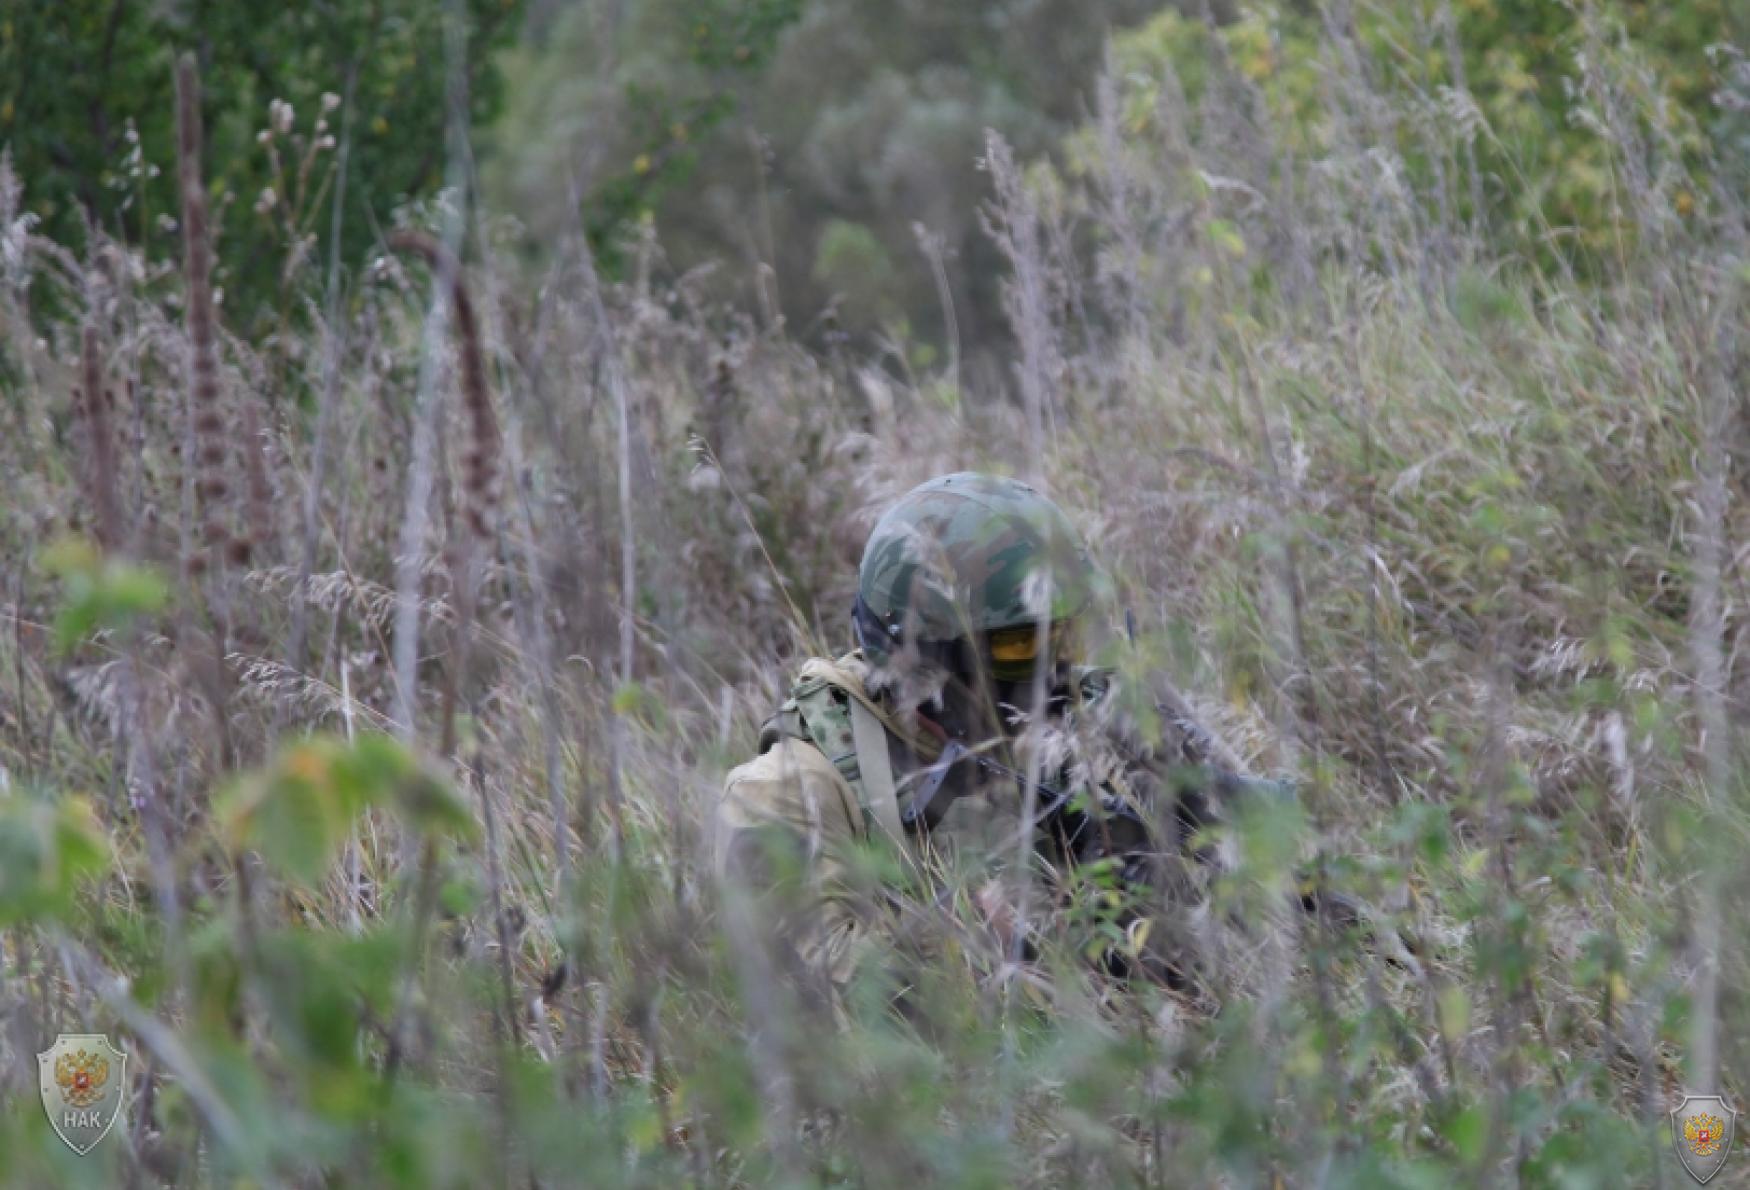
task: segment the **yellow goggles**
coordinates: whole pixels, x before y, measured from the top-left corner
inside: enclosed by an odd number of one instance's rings
[[[1003,676],[1003,671],[1017,668],[1028,669],[1039,656],[1042,642],[1051,656],[1065,658],[1071,650],[1073,641],[1073,620],[1061,620],[1051,624],[1048,631],[1041,633],[1039,625],[1029,624],[995,630],[987,634],[988,655],[998,676]]]

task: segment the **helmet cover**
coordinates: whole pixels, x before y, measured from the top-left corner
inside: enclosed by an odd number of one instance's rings
[[[859,644],[878,662],[904,642],[925,646],[975,638],[1000,630],[1071,619],[1087,607],[1093,596],[1094,571],[1085,543],[1060,508],[1036,489],[1020,481],[973,472],[962,472],[931,479],[900,498],[878,521],[867,542],[860,567],[854,623]]]

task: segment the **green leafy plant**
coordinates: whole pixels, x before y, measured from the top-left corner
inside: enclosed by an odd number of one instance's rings
[[[125,631],[164,610],[170,598],[167,586],[153,569],[101,554],[87,540],[68,538],[49,548],[42,559],[43,568],[61,578],[65,598],[53,624],[56,649],[64,655],[102,631]]]

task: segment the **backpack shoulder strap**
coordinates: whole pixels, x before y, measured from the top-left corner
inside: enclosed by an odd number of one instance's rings
[[[900,817],[888,738],[884,727],[863,701],[853,699],[848,707],[854,743],[863,785],[864,807],[895,843],[903,840],[903,829]]]

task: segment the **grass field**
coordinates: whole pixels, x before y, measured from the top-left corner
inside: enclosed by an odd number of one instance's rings
[[[288,260],[291,305],[276,334],[234,338],[207,259],[36,238],[9,165],[0,166],[0,1181],[37,1185],[1682,1186],[1665,1115],[1688,1090],[1740,1095],[1750,1063],[1750,958],[1741,916],[1750,816],[1742,756],[1750,538],[1745,472],[1750,246],[1742,188],[1646,95],[1629,52],[1601,44],[1574,100],[1603,150],[1610,200],[1586,245],[1547,225],[1488,230],[1468,207],[1481,127],[1392,108],[1403,94],[1331,69],[1330,111],[1311,138],[1289,137],[1267,99],[1217,55],[1198,101],[1161,65],[1116,64],[1086,130],[1057,165],[1019,163],[993,138],[988,226],[1009,264],[1010,367],[965,376],[946,307],[942,350],[824,347],[766,313],[715,308],[644,239],[625,277],[603,280],[579,239],[556,245],[537,273],[501,254],[492,212],[420,207],[370,261]],[[799,994],[719,912],[706,831],[715,794],[806,656],[843,650],[860,543],[883,503],[932,474],[969,465],[1040,478],[1087,534],[1115,590],[1094,635],[1123,667],[1167,672],[1254,771],[1296,779],[1300,805],[1235,816],[1221,829],[1235,862],[1186,926],[1207,963],[1209,998],[1114,982],[1085,963],[1086,918],[1047,919],[1037,963],[1008,965],[958,889],[911,917],[933,946],[904,1017],[883,1010],[878,980],[834,1012]],[[63,1148],[36,1101],[32,1057],[60,1032],[108,1032],[130,1056],[125,1117],[90,1157]],[[1367,906],[1368,930],[1276,911],[1298,876]],[[200,227],[206,198],[186,135],[183,228]],[[1750,104],[1750,79],[1725,71],[1722,96]],[[1750,1185],[1739,1153],[1713,1185]]]

